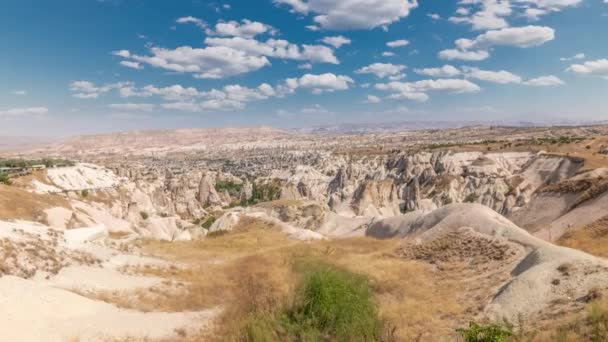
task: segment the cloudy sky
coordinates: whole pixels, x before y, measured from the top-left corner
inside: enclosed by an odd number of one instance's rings
[[[321,124],[421,120],[518,120],[543,121],[608,119],[608,0],[441,0],[235,0],[215,1],[193,0],[3,0],[0,15],[0,135],[62,135],[136,129],[268,125],[279,127],[301,127]]]

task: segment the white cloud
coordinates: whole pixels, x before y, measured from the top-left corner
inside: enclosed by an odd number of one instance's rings
[[[235,37],[252,38],[258,35],[266,33],[273,35],[277,33],[276,29],[269,25],[259,22],[252,21],[244,18],[241,23],[236,21],[220,22],[216,24],[214,29],[206,29],[205,31],[207,35],[214,36],[224,36]]]
[[[388,51],[386,51],[382,53],[382,56],[387,57],[392,57],[396,55],[395,53]]]
[[[137,69],[142,69],[144,64],[175,72],[193,74],[195,78],[208,79],[219,79],[251,72],[258,70],[271,64],[268,58],[284,59],[318,63],[340,64],[332,48],[322,45],[301,45],[293,44],[285,40],[271,39],[264,41],[256,40],[251,37],[264,32],[272,33],[271,27],[260,23],[243,20],[242,24],[235,22],[218,23],[211,34],[231,37],[207,37],[205,41],[206,47],[196,48],[189,46],[183,46],[172,49],[151,46],[149,55],[136,55],[127,50],[120,50],[112,53],[122,58],[121,65]]]
[[[48,108],[44,107],[29,107],[25,108],[15,108],[3,110],[0,110],[0,118],[8,118],[29,117],[40,117],[44,116],[49,112]]]
[[[429,13],[428,16],[430,18],[433,20],[437,20],[441,19],[441,16],[439,14],[435,13]]]
[[[542,76],[528,80],[528,81],[524,82],[525,85],[540,87],[557,86],[564,85],[565,83],[564,81],[553,75],[550,75],[546,76]]]
[[[487,59],[490,55],[488,51],[483,50],[473,51],[466,51],[458,49],[447,49],[439,52],[439,58],[446,60],[454,60],[475,61],[479,61]]]
[[[72,96],[77,98],[84,99],[96,99],[101,95],[106,93],[112,90],[121,88],[126,87],[131,84],[127,82],[121,82],[108,84],[101,86],[97,86],[93,83],[88,81],[75,81],[70,84],[69,90],[73,92]]]
[[[22,96],[27,95],[27,91],[23,90],[14,90],[16,91],[11,91],[11,94],[16,95]]]
[[[167,49],[155,47],[150,48],[151,56],[128,55],[135,62],[147,64],[154,67],[181,73],[194,73],[196,78],[201,78],[218,79],[250,72],[258,70],[270,64],[269,60],[264,56],[254,56],[232,48],[221,46],[212,46],[204,48],[194,48],[188,46],[184,46],[174,49]]]
[[[156,107],[156,105],[147,103],[122,103],[118,104],[112,104],[108,105],[109,108],[118,110],[127,111],[148,111],[146,112],[153,111]]]
[[[210,47],[224,47],[233,49],[240,52],[243,52],[250,56],[263,56],[275,58],[307,61],[315,63],[319,63],[340,64],[332,49],[326,46],[318,45],[307,45],[305,44],[300,47],[285,40],[270,39],[265,42],[237,37],[230,38],[208,38],[204,40]]]
[[[573,7],[582,3],[582,0],[462,0],[458,3],[464,7],[459,7],[456,12],[456,15],[450,18],[451,22],[470,24],[474,30],[482,30],[497,29],[509,27],[508,18],[512,16],[524,17],[531,21],[538,21],[540,17],[548,14],[552,12],[558,12],[568,7]]]
[[[474,30],[481,30],[498,29],[508,27],[509,25],[505,19],[507,17],[512,13],[511,5],[509,0],[466,0],[460,2],[463,4],[480,4],[480,10],[469,16],[469,12],[458,11],[457,13],[465,13],[458,16],[452,17],[448,20],[455,23],[464,23],[471,24]]]
[[[608,76],[608,59],[601,59],[597,60],[584,62],[583,64],[572,64],[567,70],[574,73],[582,75],[601,76],[605,77]]]
[[[578,53],[571,57],[566,57],[560,58],[560,61],[569,61],[583,59],[587,56],[583,53]]]
[[[487,49],[497,46],[502,46],[524,48],[528,48],[541,45],[555,38],[555,32],[552,28],[544,26],[524,26],[526,27],[503,28],[503,29],[487,31],[473,39],[459,39],[455,41],[456,49],[452,49],[444,50],[439,53],[440,58],[449,60],[458,59],[472,61],[486,60],[489,56]]]
[[[381,102],[381,100],[378,96],[372,95],[367,95],[367,97],[364,103],[372,104],[376,104]]]
[[[350,84],[354,83],[353,79],[347,76],[337,75],[330,73],[327,73],[318,75],[310,74],[306,74],[299,78],[291,78],[286,80],[284,85],[281,88],[281,92],[285,92],[290,93],[299,88],[310,89],[313,93],[318,94],[325,92],[331,92],[339,90],[348,90]]]
[[[482,89],[474,83],[467,80],[455,79],[430,79],[413,82],[400,82],[380,83],[375,85],[376,89],[384,91],[391,92],[388,98],[400,100],[403,99],[412,100],[420,102],[428,101],[429,97],[426,93],[433,91],[440,91],[459,94],[462,93],[474,93],[478,92]]]
[[[321,28],[332,30],[363,29],[370,29],[378,27],[385,27],[409,15],[410,11],[418,5],[416,0],[342,0],[338,1],[318,0],[273,0],[278,4],[285,4],[290,6],[292,11],[303,14],[314,13],[314,20]]]
[[[522,82],[522,78],[519,76],[505,70],[495,71],[482,70],[478,68],[465,67],[463,69],[466,77],[499,84],[520,83]]]
[[[135,69],[140,70],[144,69],[144,67],[138,62],[122,60],[119,64],[126,67]]]
[[[387,42],[386,45],[391,48],[402,47],[409,45],[410,42],[407,40],[394,40],[396,41]]]
[[[351,44],[351,40],[343,36],[335,36],[331,37],[326,37],[322,39],[322,42],[326,44],[330,45],[337,49],[344,45],[346,45]]]
[[[434,77],[449,77],[447,78],[458,76],[461,74],[461,71],[455,67],[451,65],[445,65],[441,67],[416,69],[413,71],[418,74],[423,75]]]
[[[176,23],[183,24],[191,23],[197,26],[202,29],[206,29],[207,25],[203,20],[195,17],[189,16],[185,17],[181,17],[176,20]]]
[[[360,74],[373,74],[379,78],[385,78],[391,76],[403,76],[402,71],[406,69],[406,65],[397,65],[389,63],[374,63],[364,67],[355,71],[355,73]]]
[[[476,37],[474,40],[462,39],[456,41],[456,45],[462,49],[485,49],[496,46],[506,46],[522,48],[527,48],[541,45],[555,38],[555,32],[552,28],[544,26],[531,26],[507,28],[496,30],[488,31]]]
[[[298,69],[305,70],[311,70],[313,67],[311,63],[304,63],[306,64],[302,64],[298,65]]]

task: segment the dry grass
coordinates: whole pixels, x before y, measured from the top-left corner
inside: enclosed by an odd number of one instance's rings
[[[452,335],[455,327],[463,322],[462,317],[463,311],[457,301],[453,288],[443,287],[429,265],[419,262],[405,259],[395,254],[398,242],[362,238],[305,243],[290,240],[281,232],[261,226],[265,223],[255,220],[241,222],[238,230],[226,235],[200,241],[167,243],[155,241],[143,241],[140,248],[148,254],[161,257],[186,266],[182,267],[143,267],[127,270],[135,273],[166,278],[167,282],[161,287],[127,293],[89,293],[84,295],[115,304],[122,307],[146,311],[163,311],[174,312],[206,309],[221,306],[225,313],[219,318],[213,336],[196,334],[188,336],[185,340],[239,340],[238,332],[251,312],[272,312],[288,301],[298,279],[295,264],[302,260],[318,260],[331,263],[369,277],[382,317],[391,328],[396,339],[401,341],[434,339]]]
[[[586,227],[569,232],[563,235],[557,242],[557,244],[576,249],[601,257],[608,257],[608,215]]]
[[[62,196],[50,194],[37,194],[31,193],[22,188],[12,186],[8,186],[0,184],[0,220],[11,220],[18,219],[44,223],[46,222],[46,215],[43,210],[55,207],[59,207],[70,208],[68,201]]]

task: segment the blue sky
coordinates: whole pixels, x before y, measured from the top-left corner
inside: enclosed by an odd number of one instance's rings
[[[269,125],[288,128],[323,124],[415,120],[520,120],[543,121],[608,119],[608,43],[608,3],[604,0],[462,0],[458,1],[402,0],[234,0],[218,1],[186,0],[4,0],[0,14],[0,135],[64,135],[140,129]]]

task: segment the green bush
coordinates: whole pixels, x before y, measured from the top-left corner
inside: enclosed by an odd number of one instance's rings
[[[495,323],[486,325],[481,325],[474,322],[470,322],[468,328],[458,329],[458,331],[463,338],[465,342],[502,342],[507,341],[508,338],[513,336],[513,332],[511,327],[504,325]]]
[[[4,173],[0,173],[0,184],[11,185],[11,182],[9,178],[8,174]]]
[[[303,339],[312,338],[316,336],[341,341],[370,341],[375,340],[379,337],[381,325],[376,306],[373,301],[372,294],[367,278],[343,269],[327,264],[313,264],[306,267],[304,279],[296,292],[295,304],[288,316],[290,320],[290,330],[295,331],[298,336]]]
[[[381,332],[382,326],[367,278],[349,271],[332,265],[321,263],[308,263],[299,265],[298,272],[304,275],[298,285],[293,302],[283,306],[276,312],[255,312],[246,319],[240,335],[242,340],[255,342],[278,341],[375,341],[381,340]]]
[[[217,219],[213,216],[209,216],[205,221],[201,223],[201,227],[207,229],[209,229],[213,224],[216,220]]]
[[[86,189],[85,189],[81,191],[81,197],[86,198],[89,196],[89,191]]]
[[[240,193],[243,185],[230,181],[221,181],[217,180],[216,183],[215,187],[216,191],[222,193],[227,191],[231,196],[238,196]]]

